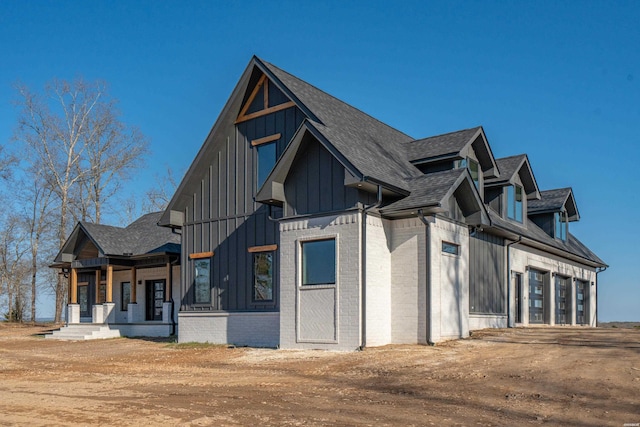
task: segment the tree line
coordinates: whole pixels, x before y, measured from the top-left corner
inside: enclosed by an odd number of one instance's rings
[[[164,209],[176,184],[171,170],[157,180],[157,187],[148,189],[142,202],[129,194],[123,194],[122,184],[133,177],[142,166],[149,152],[150,141],[139,129],[124,122],[115,99],[109,93],[107,84],[102,81],[86,81],[80,78],[72,81],[54,79],[47,83],[42,90],[34,91],[22,84],[15,84],[17,122],[11,140],[0,146],[0,180],[2,184],[0,211],[0,315],[11,321],[36,320],[36,297],[41,291],[55,298],[55,322],[61,320],[67,297],[68,279],[49,266],[79,220],[101,224],[106,216],[115,214],[112,205],[118,200],[120,225],[126,225],[142,213]]]

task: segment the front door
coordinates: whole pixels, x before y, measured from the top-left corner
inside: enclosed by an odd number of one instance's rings
[[[152,280],[150,281],[146,281],[146,320],[151,321],[161,321],[163,312],[163,304],[165,300],[165,280]]]
[[[78,274],[77,298],[77,302],[80,307],[80,318],[92,318],[92,308],[95,302],[95,279],[96,277],[95,272],[82,272]]]

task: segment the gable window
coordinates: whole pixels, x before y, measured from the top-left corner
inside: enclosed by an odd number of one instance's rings
[[[567,240],[567,227],[568,227],[567,223],[566,212],[554,212],[555,232],[555,238],[565,241]]]
[[[479,189],[479,177],[480,171],[478,162],[470,158],[466,158],[461,160],[457,161],[457,168],[464,168],[466,167],[469,171],[472,179],[477,189]]]
[[[211,258],[200,258],[198,259],[194,259],[194,300],[195,304],[210,303],[211,301],[210,278]]]
[[[262,252],[260,253],[254,253],[254,272],[253,295],[254,302],[273,301],[273,252]]]
[[[515,220],[519,222],[523,222],[523,190],[521,186],[517,185],[514,185],[507,187],[507,214],[508,218]]]
[[[336,244],[335,239],[308,241],[302,242],[302,285],[323,285],[336,283]]]
[[[121,285],[121,311],[128,311],[128,304],[130,304],[131,300],[131,286],[130,282],[122,282]]]

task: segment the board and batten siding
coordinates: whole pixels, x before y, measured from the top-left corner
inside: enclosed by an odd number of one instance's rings
[[[476,314],[506,314],[506,290],[504,279],[506,267],[504,239],[478,230],[475,235],[469,237],[469,312]]]
[[[376,202],[376,195],[359,190],[353,187],[344,186],[345,176],[345,168],[330,152],[308,133],[304,138],[294,164],[284,184],[286,203],[284,216],[289,217],[300,215],[343,211],[357,207],[358,202],[365,204],[371,204]]]
[[[254,197],[258,189],[255,176],[256,148],[252,146],[251,141],[277,134],[282,134],[276,141],[276,156],[280,156],[304,119],[303,113],[294,106],[286,109],[229,126],[225,132],[218,133],[217,146],[211,156],[208,170],[201,178],[200,189],[193,194],[192,200],[185,210],[185,223],[183,229],[183,255],[184,265],[181,311],[268,311],[277,309],[277,274],[278,256],[276,251],[274,259],[274,302],[252,302],[253,254],[248,252],[248,247],[278,244],[278,224],[269,218],[269,207],[254,201]],[[194,294],[193,290],[194,272],[193,260],[188,259],[190,253],[214,252],[211,262],[211,283],[212,295],[210,304],[194,304]],[[271,214],[276,217],[281,216],[281,209],[273,209]]]

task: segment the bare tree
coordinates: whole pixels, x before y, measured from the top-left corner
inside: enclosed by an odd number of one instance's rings
[[[4,289],[4,293],[7,299],[7,311],[4,317],[8,320],[22,322],[25,304],[24,298],[25,294],[24,280],[28,270],[25,256],[28,251],[28,245],[25,244],[25,235],[20,228],[20,219],[12,215],[3,219],[2,233],[0,235],[0,289]]]
[[[159,184],[158,187],[152,188],[146,192],[146,201],[147,205],[145,207],[146,212],[160,211],[166,209],[178,185],[175,175],[170,166],[167,166],[165,175],[160,176],[156,176],[156,180]]]
[[[120,122],[119,114],[115,107],[115,102],[109,95],[103,82],[88,82],[78,79],[73,81],[55,80],[46,85],[43,94],[32,93],[24,84],[16,87],[19,95],[17,103],[21,110],[14,138],[23,143],[31,150],[30,163],[43,171],[44,181],[56,197],[57,212],[55,216],[57,223],[56,235],[59,248],[63,244],[73,224],[70,220],[74,218],[89,219],[100,223],[103,204],[117,188],[117,178],[122,178],[135,167],[146,151],[147,143],[139,131],[127,127]],[[67,281],[60,276],[56,285],[55,322],[60,321],[67,290]]]

